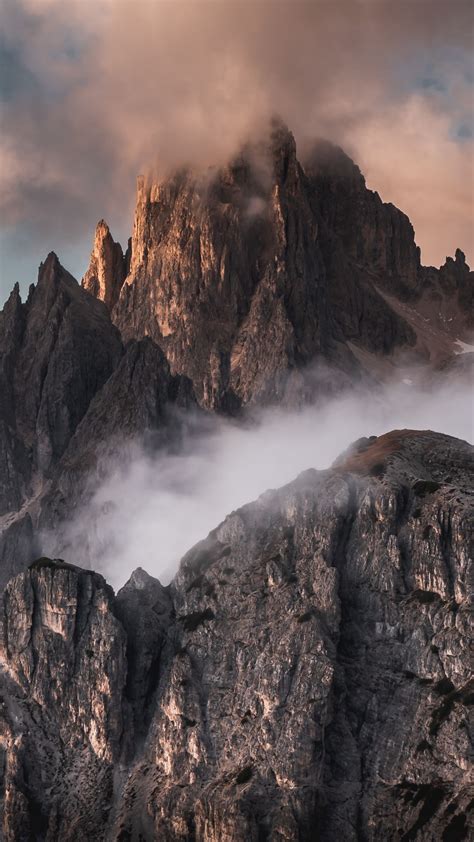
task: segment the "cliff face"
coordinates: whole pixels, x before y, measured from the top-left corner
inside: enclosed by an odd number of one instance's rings
[[[114,615],[112,592],[100,575],[42,558],[6,588],[4,599],[5,612],[2,621],[2,700],[4,715],[2,723],[2,747],[6,761],[4,771],[3,830],[6,840],[100,838],[96,832],[104,824],[113,790],[113,762],[117,759],[124,736],[125,714],[123,695],[126,666],[126,638],[124,630]]]
[[[391,204],[383,203],[378,194],[367,189],[364,177],[354,162],[339,148],[325,141],[319,141],[306,151],[303,158],[305,170],[309,179],[320,214],[329,232],[337,238],[347,259],[355,266],[378,278],[383,286],[394,293],[412,295],[416,287],[420,263],[420,251],[415,243],[413,228],[407,216]]]
[[[307,471],[291,484],[235,512],[184,557],[176,579],[167,590],[139,570],[115,599],[100,576],[43,560],[8,584],[3,603],[3,743],[5,754],[4,834],[6,838],[88,839],[241,840],[427,840],[469,838],[469,737],[467,710],[473,698],[466,647],[469,639],[469,572],[472,556],[472,450],[467,444],[439,434],[402,431],[359,442],[328,472]]]

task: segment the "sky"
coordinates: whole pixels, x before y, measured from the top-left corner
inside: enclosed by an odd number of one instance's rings
[[[164,171],[185,163],[202,167],[222,163],[273,114],[278,113],[294,132],[297,144],[322,135],[338,143],[359,163],[369,186],[410,215],[424,263],[438,265],[459,246],[473,263],[473,179],[474,4],[465,0],[285,0],[28,0],[0,0],[0,296],[3,300],[17,280],[24,291],[36,278],[39,263],[51,249],[78,279],[86,269],[96,222],[105,217],[116,239],[126,244],[132,225],[136,175],[154,166]]]

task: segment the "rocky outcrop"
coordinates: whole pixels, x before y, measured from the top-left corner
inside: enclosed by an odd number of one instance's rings
[[[414,232],[408,217],[392,205],[383,203],[378,194],[368,189],[361,171],[342,150],[325,141],[317,141],[303,156],[304,167],[308,180],[313,210],[319,220],[320,234],[319,238],[328,280],[328,298],[331,311],[339,332],[344,339],[370,352],[381,355],[390,354],[403,347],[407,353],[415,343],[416,331],[404,314],[397,311],[382,293],[384,291],[399,299],[410,301],[416,294],[420,255],[414,239]]]
[[[100,220],[96,228],[94,242],[89,265],[81,285],[93,295],[104,302],[111,310],[118,299],[122,285],[129,271],[130,257],[130,247],[124,256],[120,243],[115,242],[105,221]]]
[[[0,386],[2,397],[0,404],[0,586],[4,585],[8,578],[31,561],[37,550],[29,507],[35,508],[36,502],[95,393],[110,375],[122,354],[122,345],[118,332],[112,324],[106,307],[80,289],[75,281],[60,265],[56,256],[52,252],[40,269],[36,287],[31,287],[27,301],[22,303],[17,284],[0,314]]]
[[[171,375],[169,365],[162,351],[150,338],[130,342],[115,370],[91,402],[88,410],[77,429],[63,458],[63,465],[68,464],[80,455],[89,463],[105,451],[111,456],[120,440],[132,439],[145,432],[165,436],[169,434],[167,423],[172,408],[189,409],[196,405],[190,382],[186,378]]]
[[[162,652],[174,619],[175,613],[169,588],[163,587],[159,581],[150,576],[139,567],[133,573],[126,585],[117,594],[115,610],[127,634],[127,679],[125,693],[133,714],[133,729],[135,748],[145,738],[154,710],[154,698],[160,677]]]
[[[0,315],[0,386],[2,393],[0,404],[0,585],[4,586],[9,577],[27,564],[38,551],[33,525],[40,499],[93,397],[106,381],[120,360],[123,350],[121,339],[104,304],[85,292],[60,264],[52,252],[40,267],[37,285],[31,287],[27,301],[22,303],[17,285]]]
[[[339,247],[350,264],[379,279],[381,284],[394,294],[412,295],[416,288],[420,263],[420,251],[415,242],[414,230],[407,216],[390,203],[383,203],[377,193],[368,189],[360,169],[341,149],[321,139],[303,154],[303,164],[314,194],[314,200],[320,216],[331,235],[337,239]]]
[[[42,561],[9,584],[3,604],[4,748],[6,757],[4,831],[6,838],[92,839],[235,840],[417,840],[467,840],[471,829],[468,707],[473,699],[467,650],[469,635],[469,575],[472,562],[472,449],[464,442],[429,432],[396,431],[383,437],[361,440],[328,471],[308,471],[282,490],[270,492],[234,513],[186,555],[171,588],[165,589],[139,569],[115,599],[98,576],[62,564]]]

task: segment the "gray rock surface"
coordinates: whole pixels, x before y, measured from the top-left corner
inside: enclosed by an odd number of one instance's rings
[[[13,841],[31,839],[101,839],[101,830],[107,817],[114,786],[114,762],[119,758],[126,722],[123,695],[126,672],[126,635],[113,612],[113,592],[100,575],[59,562],[41,558],[25,573],[11,581],[4,594],[4,612],[2,620],[2,745],[4,756],[3,838]]]
[[[431,432],[395,431],[382,437],[360,440],[327,471],[308,470],[289,485],[237,510],[184,557],[174,583],[166,589],[139,569],[115,598],[100,576],[61,563],[41,561],[10,582],[4,596],[2,622],[4,789],[4,838],[203,841],[286,840],[467,840],[472,832],[469,705],[474,701],[468,652],[473,544],[473,452],[466,443]]]

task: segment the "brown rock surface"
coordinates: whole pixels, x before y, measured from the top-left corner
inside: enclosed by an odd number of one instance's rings
[[[111,310],[118,299],[122,286],[129,269],[130,256],[129,251],[124,255],[120,244],[114,241],[105,220],[100,220],[96,228],[93,248],[90,259],[90,263],[82,282],[82,286],[93,295],[104,302]]]

